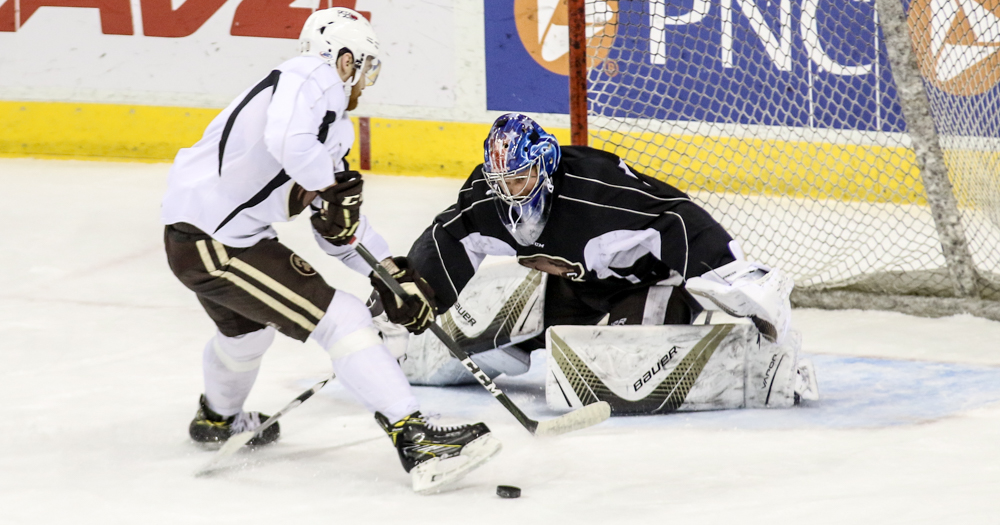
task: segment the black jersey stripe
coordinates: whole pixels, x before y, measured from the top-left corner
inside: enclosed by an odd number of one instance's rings
[[[484,183],[487,181],[484,179],[476,179],[471,182],[471,185],[467,188],[460,189],[459,191],[460,195],[462,192],[471,191],[475,189],[474,186],[476,183]]]
[[[661,213],[648,213],[621,207],[608,205],[594,202],[586,200],[569,197],[565,195],[558,195],[557,198],[603,208],[612,209],[631,213],[651,217],[657,217],[661,215]]]
[[[238,115],[247,104],[262,91],[270,87],[276,87],[281,73],[279,70],[273,70],[269,75],[255,86],[239,104],[228,118],[219,142],[219,175],[221,176],[224,154],[227,141]]]
[[[634,192],[662,202],[680,202],[684,201],[688,202],[692,202],[689,197],[660,197],[637,188],[634,188],[612,184],[591,178],[574,175],[569,173],[565,173],[565,176],[587,182],[589,182],[613,188]]]
[[[327,111],[319,127],[317,136],[319,143],[325,143],[328,135],[330,125],[334,123],[337,117],[336,112],[331,111]]]
[[[217,232],[243,210],[256,206],[266,200],[272,192],[290,180],[290,178],[283,169],[278,175],[247,201],[242,204],[232,211],[218,226],[213,233]]]
[[[494,200],[493,196],[474,202],[469,206],[460,211],[457,215],[443,224],[442,225],[443,227],[447,227],[454,222],[459,218],[467,211],[471,210],[475,206],[484,202],[489,202]]]
[[[444,259],[436,235],[438,224],[434,224],[431,234],[432,239],[434,243],[441,266],[451,286],[457,300],[459,293],[456,287]]]

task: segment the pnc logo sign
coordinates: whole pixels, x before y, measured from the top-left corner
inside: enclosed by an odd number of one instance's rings
[[[934,85],[950,94],[968,96],[984,93],[1000,83],[1000,0],[913,0],[908,16],[908,24],[913,37],[922,74]]]
[[[562,75],[569,75],[569,33],[567,0],[514,0],[514,13],[517,31],[524,47],[535,61],[550,72]],[[616,33],[618,1],[605,1],[587,2],[585,15],[588,56],[588,67],[595,67],[606,58],[614,39]],[[605,69],[613,69],[612,64],[605,64]]]

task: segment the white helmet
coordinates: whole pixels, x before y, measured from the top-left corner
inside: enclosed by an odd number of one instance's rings
[[[300,37],[300,52],[304,55],[318,56],[334,68],[342,50],[346,49],[353,55],[356,69],[350,86],[359,82],[365,61],[370,59],[371,64],[366,74],[367,85],[374,84],[381,66],[377,57],[379,50],[379,41],[369,22],[359,13],[348,8],[336,7],[316,11],[305,21]]]

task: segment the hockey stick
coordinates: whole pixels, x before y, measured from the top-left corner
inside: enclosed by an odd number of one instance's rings
[[[215,469],[220,463],[240,449],[255,437],[277,422],[280,417],[300,405],[315,394],[329,381],[335,378],[335,374],[330,377],[319,382],[308,390],[301,394],[277,412],[272,415],[262,424],[253,430],[240,433],[230,437],[208,462],[194,474],[200,476],[208,473]]]
[[[489,392],[514,416],[523,427],[536,436],[548,436],[561,434],[588,427],[610,418],[610,405],[603,400],[549,420],[537,421],[525,415],[476,363],[459,346],[449,334],[437,323],[431,323],[430,329],[445,345],[453,356],[458,359],[479,382]],[[410,296],[391,275],[360,242],[354,241],[355,249],[394,293],[405,301]]]

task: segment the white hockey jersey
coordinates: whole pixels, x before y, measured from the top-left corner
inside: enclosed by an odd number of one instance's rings
[[[354,129],[346,112],[347,98],[344,83],[333,68],[317,57],[300,56],[282,63],[256,85],[243,92],[209,124],[202,138],[193,147],[180,150],[170,171],[167,192],[162,202],[161,221],[165,224],[183,222],[192,224],[227,246],[248,247],[264,239],[278,236],[271,224],[291,220],[302,210],[301,197],[305,191],[319,191],[334,184],[334,173],[348,169],[345,157],[354,140]],[[388,245],[363,217],[357,235],[378,258],[389,256]],[[350,248],[331,245],[316,234],[317,241],[327,253],[343,258],[351,267],[364,273],[369,272],[363,261],[356,260]]]

